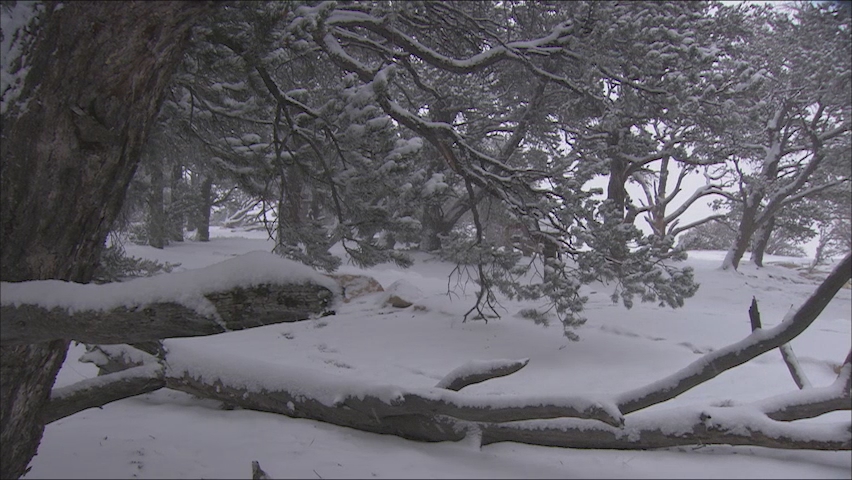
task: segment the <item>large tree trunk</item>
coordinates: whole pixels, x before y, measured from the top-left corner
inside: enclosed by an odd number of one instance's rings
[[[59,10],[56,3],[47,3],[33,43],[26,53],[27,73],[17,101],[4,111],[0,161],[3,182],[0,197],[0,281],[51,279],[89,282],[109,230],[120,209],[128,185],[138,163],[141,148],[158,111],[165,88],[185,48],[190,27],[212,7],[209,2],[65,2]],[[0,478],[17,478],[24,474],[29,462],[36,452],[44,429],[41,413],[68,346],[64,340],[34,345],[0,348],[2,359],[0,389]]]
[[[775,225],[775,218],[771,217],[762,225],[758,228],[754,235],[754,239],[751,256],[751,260],[757,267],[763,267],[763,259],[772,233]]]
[[[735,240],[727,253],[722,265],[723,271],[732,268],[737,271],[741,260],[749,246],[754,233],[758,227],[756,221],[758,205],[753,194],[747,203],[738,227]]]

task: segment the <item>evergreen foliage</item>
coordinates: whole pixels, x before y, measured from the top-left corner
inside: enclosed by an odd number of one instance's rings
[[[144,197],[154,182],[164,183],[167,195],[129,202],[137,212],[133,221],[165,217],[163,230],[192,229],[204,218],[263,224],[276,242],[276,253],[331,272],[341,264],[330,248],[340,243],[354,263],[363,267],[386,261],[408,266],[407,248],[432,251],[457,263],[456,285],[476,284],[477,300],[465,318],[499,318],[498,291],[511,298],[546,299],[572,339],[573,328],[584,323],[582,285],[602,280],[613,288],[612,298],[630,308],[636,300],[678,307],[697,290],[691,271],[677,265],[719,223],[676,225],[685,208],[667,211],[685,176],[715,168],[687,205],[706,195],[717,195],[737,234],[715,249],[772,239],[765,251],[775,254],[808,238],[815,209],[781,209],[844,182],[849,173],[822,174],[825,165],[840,163],[849,138],[846,62],[833,60],[849,46],[831,35],[849,22],[826,6],[802,6],[792,18],[769,7],[728,7],[705,2],[363,2],[229,2],[195,32],[191,47],[173,80],[147,158],[130,191]],[[822,71],[806,63],[825,45],[835,49]],[[631,181],[645,188],[648,204],[637,205],[626,191]],[[764,154],[783,137],[789,150],[771,159]],[[634,223],[644,214],[655,231],[645,236]],[[589,181],[606,176],[606,190],[588,188]],[[673,237],[695,226],[675,249]],[[679,178],[667,182],[670,168]]]

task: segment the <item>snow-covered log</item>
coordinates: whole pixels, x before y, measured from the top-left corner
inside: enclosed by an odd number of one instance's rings
[[[134,343],[168,338],[207,335],[271,324],[303,320],[326,311],[339,289],[334,280],[319,274],[310,268],[265,252],[252,252],[202,269],[103,285],[81,284],[51,280],[0,284],[0,343],[5,346],[40,343],[58,339],[72,339],[80,342],[96,344]]]
[[[442,388],[454,391],[458,391],[464,387],[491,379],[509,375],[516,372],[528,364],[529,358],[519,360],[502,360],[480,361],[472,361],[452,371],[436,384],[435,388]]]
[[[669,409],[649,415],[644,413],[627,417],[624,427],[617,428],[594,421],[575,419],[541,420],[521,422],[480,424],[483,445],[508,441],[537,445],[574,448],[615,449],[649,449],[687,445],[708,445],[712,444],[747,445],[786,449],[837,450],[852,450],[852,423],[805,425],[771,420],[753,409],[745,407],[718,407],[699,410],[691,409]]]
[[[100,407],[114,401],[154,391],[164,387],[163,368],[157,364],[139,366],[118,372],[84,380],[68,386],[52,390],[50,400],[45,410],[45,424],[50,423],[89,408]]]
[[[387,385],[372,385],[339,376],[222,355],[211,357],[203,347],[186,341],[168,340],[164,342],[163,374],[166,387],[225,402],[245,408],[322,421],[370,432],[388,434],[419,441],[457,441],[472,433],[485,445],[504,441],[577,448],[644,449],[686,445],[724,444],[826,450],[852,450],[852,423],[804,424],[788,421],[813,417],[833,410],[848,410],[852,378],[852,351],[847,358],[834,385],[822,388],[808,388],[751,405],[644,412],[626,417],[621,416],[671,398],[761,354],[790,341],[814,320],[851,273],[852,255],[848,255],[806,302],[772,330],[757,329],[746,339],[710,353],[675,374],[639,389],[608,398],[520,396],[467,396],[445,388],[406,389]],[[153,356],[126,346],[101,346],[87,354],[94,363],[133,366],[151,364]],[[520,370],[527,362],[491,362],[467,364],[446,376],[438,386],[462,384],[476,374],[483,378],[508,366]]]

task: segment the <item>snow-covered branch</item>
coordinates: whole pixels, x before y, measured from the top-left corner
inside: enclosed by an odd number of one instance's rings
[[[790,341],[801,333],[813,322],[835,295],[852,275],[852,254],[848,254],[809,298],[795,311],[790,313],[778,326],[767,330],[759,329],[744,339],[738,342],[710,353],[685,368],[666,378],[652,384],[619,395],[616,401],[621,411],[625,415],[671,399],[690,389],[715,377],[727,370],[743,364],[760,355]]]
[[[537,39],[526,41],[510,42],[503,46],[496,46],[465,59],[457,59],[445,56],[429,48],[410,36],[390,26],[384,20],[365,13],[345,10],[339,10],[332,13],[325,21],[328,26],[341,28],[345,27],[354,28],[361,27],[374,33],[401,47],[404,51],[419,58],[430,65],[443,70],[458,74],[467,74],[481,70],[502,60],[515,58],[517,52],[533,51],[537,53],[548,47],[563,47],[572,29],[568,23],[562,23],[558,25],[547,35]]]
[[[509,375],[518,371],[529,363],[529,358],[519,360],[503,360],[481,361],[472,361],[452,371],[436,384],[434,388],[441,388],[454,391],[458,391],[467,386],[485,381],[491,379]]]
[[[706,445],[711,444],[750,445],[785,449],[852,450],[852,424],[799,425],[772,420],[750,407],[717,407],[702,409],[668,409],[663,411],[627,417],[623,428],[618,428],[592,421],[576,419],[540,420],[494,424],[480,424],[483,445],[507,441],[538,445],[574,448],[643,449],[671,447],[681,445]]]
[[[45,412],[45,423],[50,423],[89,408],[99,407],[118,400],[154,391],[164,387],[163,367],[156,364],[146,364],[118,372],[83,380],[74,384],[52,390],[51,397]]]

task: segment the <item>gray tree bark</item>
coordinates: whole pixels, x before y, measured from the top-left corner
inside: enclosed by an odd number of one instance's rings
[[[203,242],[209,241],[210,220],[212,204],[212,178],[206,175],[201,179],[200,192],[200,203],[198,207],[196,227],[197,233],[197,240]]]
[[[51,279],[89,282],[109,230],[120,209],[129,182],[136,169],[142,147],[162,101],[163,92],[187,44],[190,27],[214,6],[208,2],[65,2],[59,10],[56,2],[47,2],[26,59],[28,70],[16,105],[10,105],[2,117],[0,215],[0,281]],[[56,374],[64,360],[68,341],[60,340],[39,344],[0,347],[2,362],[0,381],[0,478],[17,478],[24,474],[39,445],[44,426],[42,413]]]
[[[287,284],[279,285],[263,284],[255,286],[210,293],[204,296],[214,305],[219,318],[208,317],[176,303],[156,303],[133,308],[122,307],[107,311],[78,310],[72,313],[60,308],[46,309],[36,305],[3,305],[0,309],[0,345],[23,345],[58,340],[74,340],[84,343],[101,343],[106,344],[148,342],[168,338],[209,335],[265,325],[303,320],[315,314],[323,313],[333,298],[333,293],[324,287],[310,284]]]
[[[163,171],[162,159],[158,158],[150,163],[150,169],[151,187],[148,199],[148,214],[146,219],[147,235],[148,244],[152,247],[159,249],[163,249],[168,242],[166,231],[166,219],[164,191],[165,185]]]
[[[763,267],[763,259],[772,233],[775,226],[775,218],[771,217],[762,225],[756,230],[751,255],[751,260],[757,267]]]

